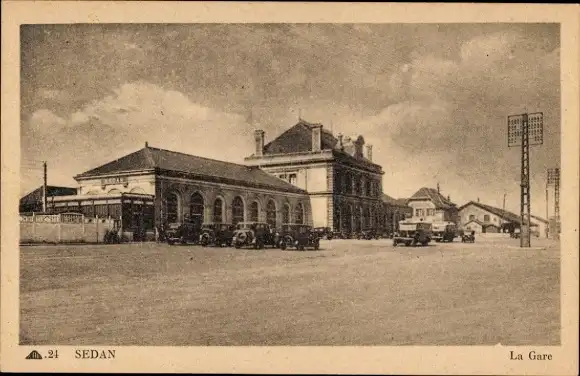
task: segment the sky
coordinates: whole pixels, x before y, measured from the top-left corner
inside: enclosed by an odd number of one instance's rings
[[[42,185],[42,161],[47,161],[49,185],[77,186],[73,176],[144,147],[146,140],[151,146],[239,163],[253,152],[253,129],[264,129],[267,142],[298,122],[299,116],[310,122],[319,122],[336,134],[361,135],[373,148],[373,161],[384,167],[383,192],[398,198],[409,197],[421,187],[437,187],[459,206],[471,200],[501,207],[506,196],[506,209],[519,213],[520,197],[520,149],[507,147],[507,115],[544,112],[544,145],[531,147],[530,160],[532,214],[545,216],[546,168],[560,166],[560,32],[558,24],[494,24],[114,24],[30,25],[21,27],[21,194],[28,192]]]

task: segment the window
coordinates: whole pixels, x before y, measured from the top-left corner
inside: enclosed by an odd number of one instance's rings
[[[416,216],[420,217],[424,216],[424,209],[416,209]]]
[[[288,204],[284,204],[282,212],[282,223],[285,224],[290,223],[290,205]]]
[[[118,189],[114,188],[108,191],[109,196],[110,195],[120,194],[122,192]]]
[[[214,202],[213,215],[213,222],[218,223],[222,223],[223,221],[223,201],[221,198],[217,198]]]
[[[366,186],[366,195],[370,197],[371,195],[372,197],[372,183],[371,181],[367,181]]]
[[[175,193],[171,193],[167,198],[166,203],[167,222],[172,223],[178,222],[179,218],[179,196]]]
[[[259,219],[259,205],[257,201],[255,201],[250,205],[249,214],[249,221],[252,222],[257,222]]]
[[[484,222],[489,222],[490,220],[490,216],[486,214],[485,216],[484,214]]]
[[[363,214],[363,225],[365,228],[369,228],[371,225],[371,213],[369,208],[365,208]]]
[[[336,193],[341,193],[343,187],[342,176],[339,171],[335,171],[334,184],[334,188],[335,186]]]
[[[344,187],[343,192],[349,194],[353,193],[352,192],[352,178],[351,174],[347,173],[346,174],[344,180]]]
[[[199,222],[203,222],[204,216],[204,202],[203,198],[200,194],[196,192],[191,196],[190,207],[190,218],[194,221]]]
[[[272,226],[276,226],[276,206],[273,200],[269,200],[269,201],[266,207],[266,222]]]
[[[304,216],[303,207],[301,203],[298,203],[296,207],[294,213],[294,217],[296,225],[297,224],[304,224]]]
[[[235,225],[240,222],[244,222],[244,204],[242,199],[238,196],[236,197],[235,197],[232,203],[232,224]]]
[[[289,174],[289,178],[288,180],[290,184],[296,185],[297,183],[297,174]]]
[[[475,215],[469,215],[469,221],[471,221],[475,220]]]
[[[427,214],[425,215],[430,216],[434,216],[435,214],[435,210],[433,209],[426,209]]]

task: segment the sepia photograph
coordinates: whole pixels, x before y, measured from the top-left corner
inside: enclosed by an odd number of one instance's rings
[[[555,350],[563,345],[563,261],[566,211],[577,214],[577,201],[567,201],[560,182],[566,183],[563,137],[562,23],[558,22],[390,22],[31,22],[18,25],[17,76],[18,123],[8,125],[20,137],[12,142],[17,161],[8,172],[17,179],[12,200],[18,201],[14,254],[17,275],[13,345],[26,349],[23,360],[114,362],[124,347],[219,348],[468,346],[503,348],[502,361],[529,363],[554,362]],[[2,161],[3,183],[8,169]]]

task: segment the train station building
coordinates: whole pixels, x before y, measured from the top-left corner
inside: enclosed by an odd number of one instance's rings
[[[365,145],[365,139],[360,135],[352,136],[334,135],[320,124],[308,122],[300,118],[299,122],[266,144],[263,130],[255,130],[255,152],[244,160],[248,165],[258,167],[262,170],[307,192],[310,197],[313,227],[328,227],[335,231],[344,231],[348,232],[371,228],[384,228],[382,181],[383,172],[382,167],[372,162],[372,145]]]
[[[163,224],[190,221],[198,225],[209,222],[228,223],[235,224],[242,221],[262,221],[278,226],[284,223],[312,223],[311,204],[306,191],[254,167],[220,161],[152,147],[145,143],[145,147],[135,152],[73,177],[79,184],[77,195],[53,197],[49,198],[48,207],[51,212],[80,212],[88,216],[109,216],[120,220],[123,235],[130,240],[151,240],[154,236],[154,227]]]

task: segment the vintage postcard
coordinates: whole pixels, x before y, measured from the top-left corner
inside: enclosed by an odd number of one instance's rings
[[[579,13],[575,5],[158,2],[6,2],[2,4],[2,139],[1,371],[373,374],[511,374],[570,375],[578,373]]]

